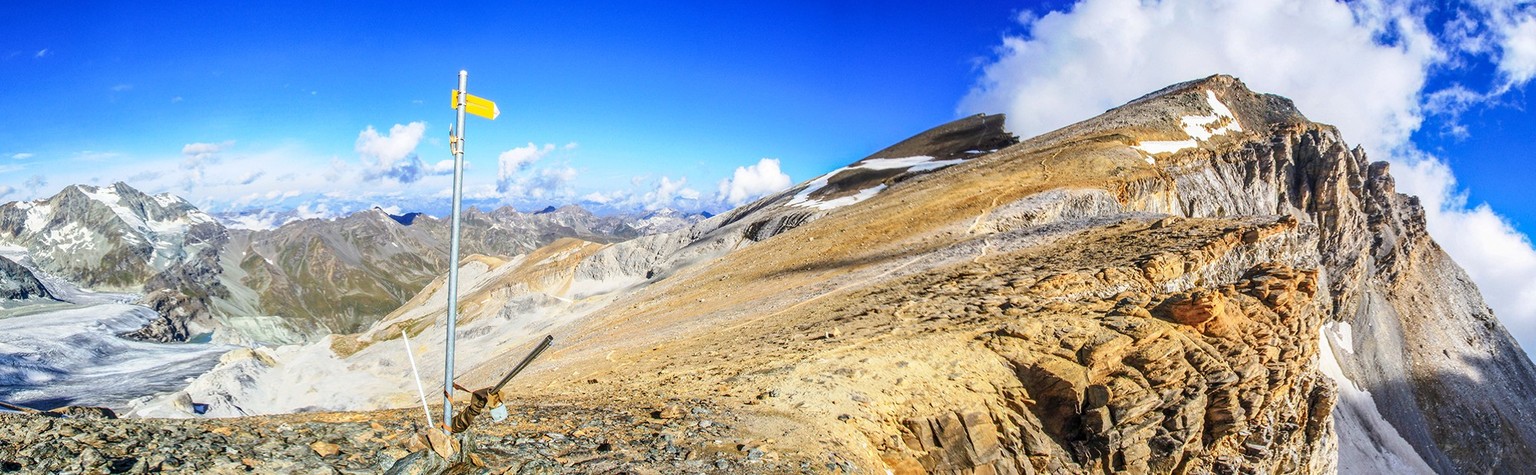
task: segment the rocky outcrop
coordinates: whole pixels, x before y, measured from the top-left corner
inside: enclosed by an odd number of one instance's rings
[[[977,340],[1011,369],[1013,380],[988,379],[991,389],[970,389],[987,396],[982,401],[933,414],[915,407],[874,418],[901,422],[869,437],[880,444],[882,462],[900,473],[1318,473],[1330,470],[1334,383],[1315,371],[1316,331],[1326,314],[1319,272],[1265,259],[1267,246],[1305,262],[1315,253],[1292,245],[1311,236],[1293,220],[1237,224],[1201,220],[1132,222],[1025,254],[998,256],[987,274],[974,268],[942,272],[896,286],[917,291],[909,296],[922,303],[905,311],[942,316],[954,327],[998,325]],[[1086,241],[1123,243],[1113,259],[1063,251]],[[1089,272],[1031,271],[1044,263],[1049,268],[1099,267]],[[1235,275],[1223,261],[1239,259],[1252,263]],[[1192,274],[1200,284],[1182,284]],[[1172,282],[1177,290],[1156,292]]]
[[[18,300],[38,298],[51,298],[46,288],[36,278],[29,269],[0,255],[0,300]]]
[[[1167,169],[1181,214],[1192,217],[1274,213],[1295,215],[1318,228],[1317,248],[1327,275],[1331,321],[1345,322],[1362,331],[1354,333],[1355,353],[1339,356],[1350,378],[1375,396],[1381,412],[1433,468],[1442,473],[1517,473],[1536,460],[1536,368],[1495,318],[1463,271],[1442,251],[1425,230],[1423,212],[1417,198],[1396,193],[1386,162],[1370,163],[1363,149],[1348,147],[1332,127],[1295,121],[1299,113],[1274,114],[1278,99],[1257,99],[1232,78],[1219,77],[1184,86],[1228,91],[1245,123],[1271,123],[1265,134],[1223,150],[1192,153]],[[1265,113],[1287,118],[1277,124]],[[1243,102],[1267,105],[1256,109]]]

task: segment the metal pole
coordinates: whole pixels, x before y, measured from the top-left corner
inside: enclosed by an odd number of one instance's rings
[[[455,340],[457,308],[460,219],[462,192],[464,142],[464,134],[467,94],[467,71],[461,70],[458,77],[457,126],[457,144],[454,150],[455,155],[450,246],[450,263],[447,302],[447,329],[445,359],[443,429],[445,434],[451,434],[452,414],[452,392],[453,388]]]
[[[407,353],[409,363],[410,362],[415,382],[418,389],[418,392],[428,424],[428,429],[434,424],[432,420],[428,403],[424,393],[424,390],[414,358],[409,338],[406,331],[402,328],[402,335]]]

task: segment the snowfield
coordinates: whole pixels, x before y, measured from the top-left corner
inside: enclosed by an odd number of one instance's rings
[[[54,303],[0,310],[0,400],[44,410],[66,405],[103,406],[122,412],[133,399],[177,390],[185,386],[189,380],[213,367],[218,357],[233,347],[214,344],[166,344],[131,341],[117,337],[118,333],[138,329],[157,316],[147,307],[124,304],[75,305]]]
[[[1338,434],[1338,466],[1340,473],[1423,474],[1435,473],[1413,448],[1381,414],[1371,393],[1359,388],[1345,373],[1338,359],[1353,356],[1352,327],[1346,322],[1331,322],[1321,327],[1319,338],[1319,369],[1338,385],[1338,400],[1333,411],[1335,428]]]

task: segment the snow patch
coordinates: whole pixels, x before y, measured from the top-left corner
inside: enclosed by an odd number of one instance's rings
[[[831,178],[843,172],[860,169],[877,170],[905,169],[909,172],[922,172],[935,170],[964,162],[964,159],[936,160],[930,156],[915,156],[899,158],[881,158],[869,159],[847,167],[843,167],[823,175],[812,181],[802,190],[794,196],[787,206],[795,206],[829,210],[857,203],[870,198],[884,190],[888,186],[881,184],[860,190],[856,194],[829,200],[819,200],[810,198],[812,194],[828,185]]]
[[[1333,416],[1339,442],[1339,473],[1352,473],[1431,474],[1435,473],[1411,446],[1381,414],[1370,392],[1363,390],[1347,377],[1339,361],[1339,357],[1352,355],[1352,330],[1347,323],[1330,323],[1319,329],[1319,369],[1336,383],[1339,393]],[[1337,347],[1342,353],[1335,353]]]
[[[185,234],[190,227],[197,224],[216,222],[212,216],[189,206],[181,216],[173,212],[186,201],[172,195],[164,194],[151,197],[161,212],[155,213],[124,198],[115,187],[100,187],[78,186],[79,190],[89,198],[107,207],[125,224],[136,233],[128,235],[129,239],[146,239],[154,248],[150,264],[154,269],[166,269],[190,253],[184,248]],[[155,215],[175,216],[169,219],[156,219]]]
[[[1243,130],[1238,120],[1227,106],[1217,98],[1213,91],[1206,90],[1206,99],[1213,115],[1199,116],[1181,116],[1181,128],[1191,138],[1187,140],[1167,141],[1143,141],[1131,147],[1152,155],[1177,152],[1181,150],[1198,146],[1197,141],[1207,141],[1217,135],[1223,135],[1229,132],[1239,132]],[[1148,163],[1156,163],[1149,158]]]
[[[26,217],[24,221],[24,227],[28,230],[34,232],[41,230],[47,225],[48,219],[52,212],[52,207],[46,204],[18,203],[19,206],[26,210]]]

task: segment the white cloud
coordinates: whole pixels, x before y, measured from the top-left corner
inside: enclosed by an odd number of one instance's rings
[[[184,145],[181,152],[185,157],[201,160],[214,158],[219,154],[233,145],[234,141],[227,141],[220,143],[192,143]]]
[[[763,158],[756,164],[745,167],[737,167],[732,177],[722,180],[719,184],[719,200],[732,207],[740,206],[769,194],[789,188],[792,183],[790,177],[781,171],[779,159]]]
[[[1497,73],[1496,83],[1491,85],[1487,97],[1491,99],[1511,91],[1536,78],[1536,3],[1529,0],[1473,0],[1464,4],[1456,3],[1456,17],[1447,22],[1444,41],[1448,47],[1472,57],[1485,58],[1491,61]]]
[[[531,142],[524,146],[511,149],[501,153],[498,157],[498,173],[497,186],[499,191],[505,192],[512,188],[518,177],[518,172],[526,170],[534,163],[555,150],[555,144],[545,144],[542,148]]]
[[[1536,76],[1536,15],[1529,15],[1506,28],[1501,35],[1501,45],[1503,53],[1498,64],[1499,70],[1506,75],[1507,80],[1514,85],[1524,84]]]
[[[576,179],[577,171],[573,168],[566,165],[541,169],[536,178],[525,191],[527,196],[535,199],[554,198],[569,198],[573,192],[569,185]]]
[[[432,167],[426,166],[414,152],[424,135],[426,126],[424,122],[417,121],[406,124],[397,124],[391,127],[387,134],[381,134],[371,125],[360,132],[355,144],[355,150],[360,156],[364,165],[364,178],[375,182],[386,177],[401,183],[407,184],[419,181],[422,177],[441,172]]]
[[[682,177],[675,181],[666,176],[661,176],[657,182],[655,188],[641,196],[639,204],[645,209],[652,211],[667,208],[680,209],[691,209],[697,207],[696,203],[701,195],[697,190],[687,187],[687,177]]]
[[[38,51],[34,54],[34,58],[44,58],[50,55],[51,51],[45,48]]]
[[[184,158],[180,167],[184,172],[182,189],[189,191],[203,185],[208,164],[219,164],[221,153],[233,145],[234,141],[226,141],[221,143],[192,143],[184,145],[181,152]]]
[[[454,160],[444,160],[440,161],[435,164],[428,167],[427,170],[430,174],[437,175],[443,175],[452,174],[454,169]],[[469,163],[465,162],[465,167],[468,168]]]
[[[0,198],[4,198],[16,192],[17,190],[10,186],[4,185],[0,185]]]
[[[528,147],[520,147],[502,154],[499,161],[500,174],[495,186],[484,190],[472,198],[497,199],[507,202],[571,200],[577,195],[572,185],[579,173],[576,169],[568,165],[559,163],[532,169],[529,164],[555,148],[551,145],[541,149],[530,143]],[[530,150],[532,155],[524,154]]]
[[[1401,191],[1423,197],[1430,232],[1469,273],[1488,301],[1525,348],[1536,352],[1536,252],[1529,241],[1487,206],[1469,207],[1447,164],[1416,149],[1409,136],[1421,127],[1426,112],[1450,115],[1450,133],[1466,133],[1454,119],[1472,103],[1488,101],[1508,88],[1496,88],[1489,94],[1456,87],[1429,93],[1423,89],[1432,72],[1486,55],[1495,55],[1499,69],[1511,83],[1522,83],[1536,73],[1536,30],[1528,10],[1491,6],[1491,25],[1479,26],[1464,16],[1455,20],[1443,41],[1433,37],[1407,6],[1397,2],[1338,3],[1332,0],[1255,0],[1236,2],[1213,0],[1082,0],[1066,11],[1019,18],[1029,33],[1005,38],[996,59],[984,65],[979,82],[961,102],[962,112],[1007,112],[1010,130],[1026,138],[1084,119],[1169,84],[1221,73],[1236,75],[1255,90],[1287,96],[1312,120],[1337,125],[1348,140],[1397,164],[1393,170]],[[1494,38],[1480,36],[1491,28]]]
[[[588,203],[600,205],[604,205],[621,202],[628,200],[631,196],[630,194],[621,190],[616,190],[605,193],[596,191],[581,196],[581,200]]]
[[[1459,84],[1452,85],[1425,95],[1423,100],[1425,111],[1429,113],[1441,116],[1443,132],[1458,138],[1464,139],[1470,136],[1470,131],[1459,121],[1462,114],[1473,107],[1487,101],[1491,98],[1489,94],[1479,93]]]
[[[15,153],[11,155],[11,158],[15,160],[23,160],[31,158],[35,155],[31,153],[22,153]]]
[[[1281,93],[1292,99],[1310,118],[1339,126],[1349,139],[1376,151],[1405,141],[1421,120],[1416,101],[1425,80],[1425,70],[1439,55],[1423,45],[1429,40],[1417,26],[1403,32],[1403,47],[1379,46],[1374,40],[1378,32],[1356,22],[1356,12],[1332,0],[1179,1],[1087,0],[1077,3],[1070,12],[1052,12],[1027,24],[1031,37],[1007,37],[1000,51],[1001,58],[986,66],[980,83],[962,102],[961,109],[970,112],[1008,112],[1009,129],[1022,136],[1033,136],[1097,114],[1166,85],[1219,73],[1235,74],[1256,90]]]
[[[129,84],[118,84],[110,88],[111,91],[116,92],[124,92],[129,91],[133,89],[133,85]]]

